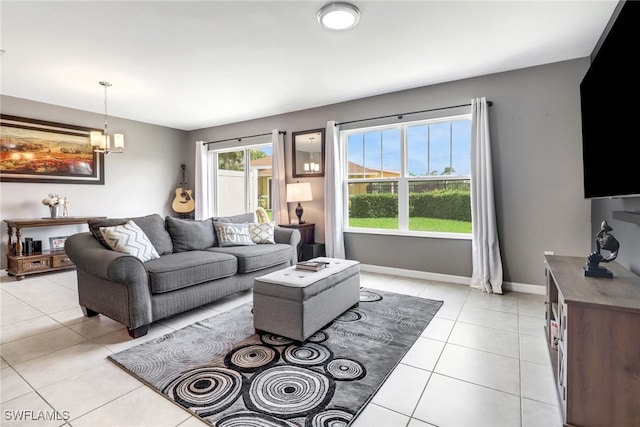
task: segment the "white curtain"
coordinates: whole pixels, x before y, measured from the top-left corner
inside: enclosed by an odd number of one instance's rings
[[[284,150],[284,137],[277,128],[272,131],[272,219],[278,224],[289,224],[289,218],[286,200],[286,179]]]
[[[326,127],[325,162],[325,181],[324,185],[325,197],[325,244],[326,256],[336,258],[345,259],[345,252],[343,231],[344,229],[344,215],[343,206],[344,200],[343,187],[344,170],[345,164],[343,160],[343,152],[340,145],[339,128],[335,125],[335,121],[328,121]]]
[[[203,141],[196,141],[195,160],[195,215],[195,220],[203,220],[211,217],[209,196],[210,192],[208,174],[208,145]]]
[[[503,273],[496,221],[489,128],[488,109],[486,97],[471,99],[472,124],[471,147],[471,201],[472,225],[472,268],[471,287],[480,288],[484,292],[502,294]]]

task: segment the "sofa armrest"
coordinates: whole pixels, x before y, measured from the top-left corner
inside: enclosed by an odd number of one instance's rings
[[[136,337],[138,328],[146,329],[153,319],[149,281],[147,270],[141,261],[136,257],[108,249],[95,239],[91,233],[79,233],[71,236],[66,240],[65,250],[69,258],[76,266],[78,281],[78,292],[79,302],[82,307],[105,315],[127,326],[132,337]]]
[[[291,245],[293,248],[293,252],[292,261],[291,265],[295,265],[298,261],[298,247],[301,240],[301,235],[299,230],[290,228],[281,227],[276,225],[274,229],[274,239],[276,243],[283,243]]]
[[[146,269],[140,260],[133,256],[104,248],[90,233],[79,233],[69,237],[65,243],[65,251],[77,268],[92,275],[103,279],[126,284],[135,282],[143,279],[146,285],[147,279],[147,274]]]

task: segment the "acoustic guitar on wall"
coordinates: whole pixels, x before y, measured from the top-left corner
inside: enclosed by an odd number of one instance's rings
[[[189,213],[195,210],[195,204],[194,200],[192,196],[192,190],[188,189],[186,180],[185,175],[186,167],[183,163],[181,166],[182,181],[181,179],[180,186],[175,191],[175,197],[172,203],[172,208],[175,212],[183,214]]]

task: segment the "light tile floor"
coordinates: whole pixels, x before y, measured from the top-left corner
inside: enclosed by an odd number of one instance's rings
[[[501,296],[484,294],[467,286],[362,272],[361,286],[445,301],[443,306],[418,340],[354,423],[353,427],[498,426],[561,426],[551,367],[544,336],[544,296],[511,292]],[[1,325],[1,426],[175,426],[186,427],[206,425],[106,360],[106,356],[183,327],[251,300],[251,292],[245,292],[153,324],[148,335],[132,341],[123,326],[103,316],[84,318],[78,305],[75,271],[33,275],[20,282],[4,274],[0,277]]]

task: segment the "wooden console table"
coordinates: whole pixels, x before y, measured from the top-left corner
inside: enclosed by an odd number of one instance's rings
[[[545,256],[547,284],[547,321],[546,330],[564,426],[625,426],[640,425],[640,406],[637,401],[640,394],[640,341],[638,337],[640,322],[640,278],[615,262],[600,265],[611,270],[615,276],[611,279],[583,276],[582,267],[586,262],[586,257]]]
[[[8,238],[7,269],[8,274],[17,276],[17,280],[23,280],[25,275],[70,268],[74,267],[73,263],[68,258],[64,250],[56,251],[42,251],[42,253],[27,255],[23,254],[22,240],[22,229],[27,228],[61,226],[66,225],[86,224],[88,220],[96,217],[62,217],[58,218],[26,219],[7,219],[3,220],[7,225]],[[14,232],[16,238],[14,251]]]

